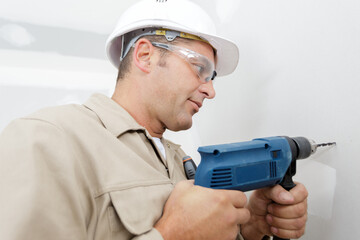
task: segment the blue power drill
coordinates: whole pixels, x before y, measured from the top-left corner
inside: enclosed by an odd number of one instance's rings
[[[188,179],[195,179],[195,185],[216,189],[226,189],[246,191],[272,186],[279,184],[287,190],[292,189],[295,185],[292,178],[296,173],[296,160],[300,159],[304,159],[315,153],[318,147],[328,146],[336,144],[335,142],[318,144],[304,137],[291,137],[281,136],[277,137],[268,137],[255,139],[251,141],[234,143],[199,147],[198,151],[202,157],[198,169],[189,155],[183,159],[184,168]],[[279,240],[282,238],[274,237]]]

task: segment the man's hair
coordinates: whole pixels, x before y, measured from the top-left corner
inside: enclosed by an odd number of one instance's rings
[[[125,78],[126,74],[130,73],[130,68],[133,57],[133,53],[134,49],[131,47],[129,51],[125,57],[120,63],[118,69],[118,71],[117,82]],[[173,41],[169,42],[164,36],[158,36],[154,35],[156,36],[147,36],[141,37],[147,39],[151,42],[169,43],[175,45],[180,42],[183,42],[194,41],[177,37]],[[157,48],[157,50],[160,52],[161,60],[157,63],[162,66],[166,65],[165,61],[164,61],[168,52],[166,49],[161,48]]]

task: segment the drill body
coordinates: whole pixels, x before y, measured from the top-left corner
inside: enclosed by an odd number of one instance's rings
[[[287,190],[292,189],[295,185],[292,178],[296,173],[296,160],[306,158],[316,152],[317,147],[333,145],[336,143],[329,143],[317,144],[313,141],[303,137],[296,137],[292,138],[284,136],[285,137],[271,137],[255,139],[251,141],[208,146],[197,148],[201,156],[201,161],[197,170],[195,164],[189,161],[189,157],[184,158],[184,166],[186,174],[189,179],[194,177],[195,171],[195,184],[205,187],[217,189],[225,189],[247,191],[272,186],[279,184]],[[274,236],[273,240],[288,240]]]
[[[308,157],[315,152],[317,146],[314,142],[303,137],[297,137],[293,138],[287,137],[269,137],[255,139],[251,141],[200,147],[198,150],[201,156],[201,162],[196,170],[195,179],[195,184],[205,187],[217,189],[230,189],[234,190],[247,191],[280,184],[288,190],[295,186],[292,179],[296,172],[296,160]]]

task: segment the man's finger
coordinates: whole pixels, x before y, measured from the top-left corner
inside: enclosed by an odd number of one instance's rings
[[[300,183],[297,183],[295,187],[289,191],[285,190],[284,188],[279,185],[277,185],[273,187],[264,189],[263,192],[264,196],[269,199],[279,204],[287,205],[290,204],[295,204],[303,201],[308,197],[308,193],[304,185]]]
[[[240,208],[238,209],[237,210],[238,215],[237,213],[238,216],[237,223],[238,225],[247,223],[250,219],[251,215],[249,210],[245,208]]]
[[[304,228],[305,228],[306,223],[307,219],[307,214],[304,215],[298,218],[290,219],[279,218],[269,214],[269,215],[266,216],[266,219],[267,223],[273,227],[289,230],[298,230]]]
[[[270,228],[272,233],[272,234],[278,237],[286,239],[297,239],[304,235],[305,231],[305,228],[298,230],[289,230],[272,227]]]
[[[297,204],[291,205],[280,205],[275,203],[268,205],[268,212],[272,215],[278,217],[289,219],[301,217],[307,213],[307,201],[306,199],[302,202]]]
[[[293,204],[295,200],[295,197],[291,194],[293,193],[286,190],[281,186],[280,185],[276,185],[276,186],[269,188],[264,189],[263,192],[264,196],[268,199],[276,202],[280,204]]]
[[[219,196],[223,196],[223,197],[228,198],[223,200],[228,200],[232,203],[234,207],[238,208],[242,208],[246,205],[247,201],[247,197],[246,196],[243,192],[235,190],[222,190],[218,189],[213,191],[217,191],[220,193]]]
[[[304,201],[308,196],[308,192],[304,185],[301,183],[295,182],[296,184],[296,186],[292,189],[290,191],[294,197],[295,199],[294,203],[298,203]]]

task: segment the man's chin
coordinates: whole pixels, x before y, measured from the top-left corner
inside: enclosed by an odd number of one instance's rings
[[[192,126],[192,118],[190,121],[186,121],[180,122],[177,124],[173,126],[169,127],[166,128],[172,131],[181,131],[190,129]]]

